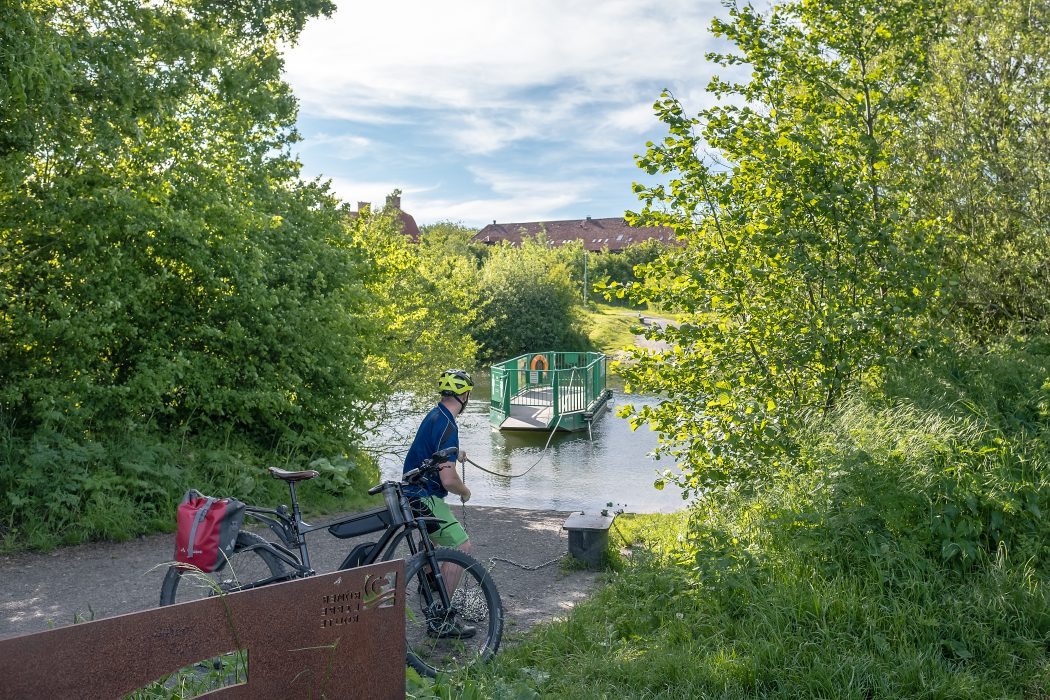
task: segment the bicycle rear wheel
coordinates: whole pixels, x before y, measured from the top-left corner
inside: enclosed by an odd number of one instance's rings
[[[422,674],[434,677],[440,672],[451,672],[478,662],[488,661],[496,652],[501,640],[503,625],[503,611],[501,599],[489,572],[477,561],[462,551],[439,547],[434,553],[439,567],[448,562],[464,569],[448,610],[443,606],[425,552],[414,556],[406,563],[406,638],[408,663]]]
[[[234,592],[249,584],[285,575],[286,566],[269,551],[263,548],[247,549],[253,546],[267,543],[261,536],[243,531],[238,534],[236,546],[226,565],[219,572],[207,573],[177,565],[170,566],[163,581],[160,597],[160,606],[190,601],[224,593]]]

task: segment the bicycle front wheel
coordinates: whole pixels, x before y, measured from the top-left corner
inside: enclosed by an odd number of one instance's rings
[[[285,565],[267,549],[260,547],[248,549],[256,545],[265,545],[266,541],[260,536],[243,530],[238,535],[236,545],[225,566],[218,572],[208,573],[178,565],[170,566],[163,581],[160,597],[160,606],[190,601],[239,590],[250,584],[285,575]]]
[[[439,547],[434,553],[439,568],[446,564],[458,566],[462,571],[458,585],[447,608],[443,604],[425,551],[406,561],[406,638],[408,663],[420,673],[432,677],[441,672],[452,672],[474,663],[487,661],[496,653],[501,640],[503,625],[503,611],[501,599],[489,572],[477,561],[462,551]]]

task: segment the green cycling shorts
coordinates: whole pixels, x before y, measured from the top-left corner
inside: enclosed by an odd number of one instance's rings
[[[440,524],[435,531],[430,532],[431,539],[439,545],[456,548],[468,541],[469,537],[463,527],[454,516],[444,499],[436,496],[428,496],[415,502],[426,506],[432,516],[440,520]],[[421,515],[428,515],[424,511]]]

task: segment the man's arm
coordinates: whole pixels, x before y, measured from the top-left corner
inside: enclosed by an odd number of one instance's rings
[[[451,461],[440,465],[439,475],[442,484],[446,490],[459,496],[463,502],[467,502],[471,496],[470,490],[462,480],[456,470],[456,461]]]

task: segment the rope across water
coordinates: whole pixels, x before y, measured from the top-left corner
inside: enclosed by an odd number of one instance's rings
[[[543,450],[539,455],[535,462],[519,474],[505,474],[489,470],[485,468],[468,458],[463,463],[463,477],[465,483],[465,463],[468,462],[473,466],[484,472],[489,474],[506,478],[519,478],[529,473],[534,467],[538,465],[549,448],[551,441],[559,426],[561,421],[560,415],[550,434]]]

